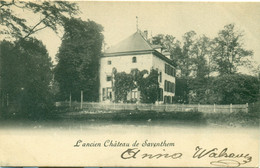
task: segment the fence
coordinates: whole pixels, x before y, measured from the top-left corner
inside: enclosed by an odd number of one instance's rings
[[[176,111],[180,111],[184,112],[197,111],[205,113],[223,113],[242,112],[248,112],[248,104],[222,105],[204,105],[196,104],[198,105],[192,104],[141,104],[133,104],[113,103],[107,103],[87,102],[83,102],[82,104],[78,102],[72,102],[71,105],[72,108],[80,109],[101,110],[137,110],[144,111],[151,110],[161,112],[167,111],[165,112]],[[56,106],[68,107],[70,106],[69,102],[56,102]]]

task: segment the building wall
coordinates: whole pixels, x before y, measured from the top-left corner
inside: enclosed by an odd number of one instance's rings
[[[154,69],[158,69],[159,74],[161,71],[162,75],[162,80],[161,82],[159,81],[160,88],[164,89],[163,90],[163,97],[166,96],[171,96],[169,97],[175,96],[175,91],[174,93],[168,92],[166,92],[164,88],[165,82],[165,80],[169,81],[175,84],[176,84],[175,77],[172,76],[165,73],[165,64],[167,64],[173,68],[176,69],[173,66],[167,63],[163,60],[154,55],[153,56],[153,67]]]
[[[112,87],[112,83],[111,81],[107,81],[107,76],[112,76],[112,71],[114,67],[116,68],[117,72],[123,72],[130,73],[132,69],[137,69],[141,71],[146,70],[150,71],[151,68],[157,69],[158,71],[162,73],[162,80],[161,82],[159,81],[160,86],[163,90],[163,97],[168,96],[172,97],[176,94],[175,93],[167,92],[164,90],[165,80],[169,81],[175,84],[175,77],[172,76],[165,73],[165,64],[167,64],[170,66],[174,68],[174,67],[170,65],[163,60],[159,58],[151,53],[152,54],[134,55],[114,56],[106,57],[102,57],[100,60],[100,88],[99,93],[100,101],[103,101],[102,89],[105,88]],[[136,57],[136,63],[132,62],[133,57]],[[111,64],[108,64],[109,61],[111,61]]]
[[[106,78],[107,78],[107,75],[112,75],[112,71],[114,66],[118,72],[123,72],[130,73],[132,69],[139,69],[140,71],[145,70],[145,69],[149,71],[151,69],[153,60],[153,55],[151,54],[143,54],[141,55],[130,55],[118,56],[102,57],[100,60],[100,89],[99,93],[100,101],[102,101],[102,90],[103,88],[112,87],[112,82],[110,81],[108,82]],[[133,57],[136,57],[136,63],[133,63],[132,61]],[[108,61],[111,61],[111,63],[109,66]]]

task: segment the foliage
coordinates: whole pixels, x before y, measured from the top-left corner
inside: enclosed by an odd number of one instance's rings
[[[179,42],[175,40],[177,39],[171,35],[167,35],[159,34],[153,37],[152,38],[151,40],[153,45],[160,45],[165,49],[166,49],[170,52],[172,50],[176,47],[175,45],[177,44],[174,44]]]
[[[212,81],[211,86],[212,89],[216,98],[216,101],[221,104],[231,104],[229,103],[238,104],[242,104],[256,102],[259,96],[260,82],[258,78],[253,76],[238,74],[230,74],[232,75],[227,74],[222,76],[217,77]]]
[[[253,55],[253,51],[244,49],[243,42],[242,43],[243,34],[241,31],[237,30],[236,29],[234,24],[230,24],[225,26],[223,30],[219,31],[218,35],[219,36],[214,39],[213,55],[213,59],[216,65],[217,71],[218,71],[220,75],[231,74],[233,74],[237,72],[237,68],[240,66],[245,66],[249,64],[250,64],[248,57]]]
[[[99,58],[101,54],[101,50],[103,39],[103,35],[101,32],[103,31],[103,27],[93,21],[83,21],[79,19],[72,18],[65,21],[65,25],[64,27],[65,31],[59,51],[56,56],[58,63],[55,69],[55,78],[58,82],[60,87],[60,91],[61,99],[64,100],[69,97],[71,92],[73,100],[80,100],[80,91],[83,90],[86,96],[84,96],[84,100],[93,101],[98,100],[99,78],[98,79],[99,62]]]
[[[157,70],[152,69],[149,74],[146,78],[143,77],[139,83],[139,86],[141,94],[141,102],[144,103],[154,103],[158,100],[159,86],[158,77],[159,75]]]
[[[45,47],[42,42],[36,39],[32,38],[27,38],[29,39],[17,41],[13,43],[7,41],[3,41],[0,43],[1,51],[0,58],[1,56],[1,78],[2,100],[4,100],[4,106],[6,107],[8,102],[17,106],[17,112],[24,112],[31,116],[38,117],[44,113],[44,111],[49,109],[52,105],[51,99],[51,95],[49,91],[49,85],[52,77],[51,70],[52,65],[51,60]]]
[[[114,88],[115,92],[115,98],[117,102],[122,101],[126,102],[127,100],[127,94],[132,90],[137,88],[140,92],[140,101],[143,103],[155,103],[155,102],[158,98],[157,92],[158,93],[159,92],[158,73],[157,71],[152,69],[149,74],[147,70],[140,71],[137,69],[133,69],[130,74],[124,73],[126,72],[115,73],[115,84]]]
[[[182,42],[178,41],[174,36],[160,34],[152,38],[153,44],[158,44],[167,49],[171,54],[171,59],[177,64],[176,93],[174,101],[178,103],[200,103],[204,104],[219,103],[237,103],[252,102],[256,101],[256,94],[251,87],[257,90],[256,85],[256,81],[253,82],[254,77],[246,76],[248,77],[242,76],[236,74],[238,67],[242,66],[246,67],[252,64],[249,60],[249,58],[253,53],[252,51],[244,49],[243,40],[243,33],[239,30],[236,29],[234,24],[225,25],[223,30],[219,31],[218,36],[212,40],[204,35],[198,37],[195,31],[190,31],[184,34]],[[221,76],[225,76],[225,78],[235,78],[232,80],[222,80]],[[223,91],[223,87],[225,91],[219,93],[218,89]],[[219,77],[212,76],[212,74],[219,75]],[[241,84],[242,81],[248,85]],[[235,74],[227,77],[228,74]],[[256,75],[258,72],[256,69],[255,71]],[[236,86],[240,84],[240,87]]]
[[[181,77],[186,77],[190,76],[192,69],[191,71],[192,65],[192,46],[195,40],[196,33],[194,31],[190,31],[190,32],[185,33],[183,37],[183,40],[182,53],[179,57],[178,59],[179,65],[181,72]]]
[[[188,79],[183,77],[181,78],[182,77],[177,77],[176,80],[176,90],[174,98],[174,102],[177,103],[188,103],[189,99],[188,101],[188,95],[189,91],[188,86]]]
[[[157,45],[161,45],[164,48],[171,53],[171,58],[173,61],[177,66],[176,67],[179,71],[178,76],[183,77],[191,77],[189,76],[195,77],[199,76],[200,77],[204,77],[210,73],[209,71],[209,67],[207,63],[207,59],[209,59],[211,52],[211,40],[207,37],[204,35],[200,37],[197,37],[195,32],[194,31],[190,31],[186,33],[185,33],[183,37],[183,44],[174,37],[170,35],[166,35],[160,34],[152,38],[152,43]]]
[[[19,1],[14,0],[10,1],[0,1],[0,20],[1,18],[0,24],[2,25],[0,34],[10,35],[11,37],[20,38],[26,38],[35,33],[45,28],[50,28],[57,33],[59,25],[63,25],[64,18],[66,18],[78,12],[78,8],[75,3],[71,3],[63,1],[59,1],[51,2],[47,1],[39,2],[27,1],[29,2],[23,1]],[[29,19],[24,18],[25,15],[18,15],[14,13],[25,12],[28,16],[32,15],[36,21],[35,23],[26,21]]]
[[[116,102],[121,101],[126,102],[127,100],[127,94],[136,87],[134,83],[133,76],[132,74],[127,74],[124,72],[120,72],[122,73],[116,73],[115,76],[114,88],[115,94],[115,98]]]
[[[171,35],[167,35],[159,34],[151,38],[150,40],[153,45],[158,45],[162,46],[163,49],[167,50],[171,54],[170,56],[173,61],[174,65],[175,63],[178,69],[182,69],[182,60],[183,62],[182,53],[182,49],[181,42],[176,39],[176,38]]]
[[[239,104],[252,103],[257,101],[259,94],[260,83],[258,78],[253,76],[238,74],[229,74],[221,76],[206,78],[191,78],[193,77],[185,78],[176,78],[176,94],[174,99],[176,103],[186,103],[195,104],[193,103],[208,104]]]
[[[188,80],[188,84],[189,96],[188,94],[189,99],[189,103],[194,104],[194,103],[199,104],[197,103],[204,104],[210,104],[211,102],[210,95],[212,95],[212,94],[209,87],[210,79],[208,78],[202,78],[196,77],[198,78],[189,78]]]
[[[199,78],[199,80],[203,80],[205,77],[210,75],[211,70],[209,65],[212,51],[211,50],[211,45],[212,43],[210,39],[204,35],[196,39],[195,40],[192,45],[190,51],[192,67],[191,69],[193,73],[192,77]]]

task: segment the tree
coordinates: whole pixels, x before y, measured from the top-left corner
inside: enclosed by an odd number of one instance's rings
[[[211,44],[211,40],[207,37],[204,34],[203,36],[196,38],[190,48],[189,55],[190,53],[191,69],[191,73],[189,77],[187,78],[188,80],[189,99],[189,103],[208,103],[208,94],[207,94],[209,89],[210,75],[212,68],[211,66],[210,68],[211,60],[211,55],[212,51]]]
[[[183,56],[181,42],[177,40],[174,36],[170,35],[159,34],[151,38],[150,40],[153,45],[158,45],[162,46],[163,49],[169,52],[170,52],[170,56],[174,64],[176,64],[176,68],[180,70],[182,69]]]
[[[185,33],[183,37],[183,40],[182,53],[183,54],[179,55],[178,62],[181,72],[181,77],[187,77],[191,75],[192,70],[191,70],[193,62],[192,61],[192,49],[195,39],[196,33],[194,31],[190,31],[190,32]]]
[[[27,1],[29,2],[12,0],[13,1],[0,1],[0,19],[1,19],[0,23],[2,27],[1,28],[0,34],[10,35],[11,37],[20,38],[24,38],[24,39],[41,30],[48,27],[57,33],[59,25],[63,25],[64,18],[66,18],[78,12],[78,8],[76,4],[63,1],[47,2],[49,1],[37,2]],[[30,15],[34,15],[34,19],[38,19],[36,23],[29,25],[33,22],[28,22],[27,19],[20,15],[18,17],[15,13],[20,11],[27,12],[28,17]]]
[[[136,86],[134,82],[134,78],[132,74],[128,74],[124,72],[119,72],[121,73],[115,73],[115,80],[114,86],[115,96],[115,100],[116,102],[121,101],[126,102],[127,100],[127,96],[128,92],[129,92],[136,88]]]
[[[151,70],[148,76],[146,77],[142,76],[144,77],[140,80],[142,81],[137,83],[139,83],[140,92],[141,92],[140,98],[142,103],[154,103],[158,100],[159,86],[158,77],[159,75],[157,70],[151,69]]]
[[[10,94],[12,100],[13,96],[17,90],[16,88],[22,88],[18,86],[22,84],[20,84],[20,77],[17,72],[21,72],[19,70],[21,64],[17,64],[20,59],[21,58],[16,55],[20,53],[18,49],[16,47],[15,49],[15,44],[5,40],[0,42],[0,60],[1,58],[0,65],[0,72],[1,82],[0,80],[1,88],[1,107],[5,107],[8,105],[8,101],[10,101]]]
[[[179,71],[178,76],[183,77],[187,77],[191,75],[192,70],[193,60],[192,55],[193,57],[192,49],[193,49],[196,38],[196,34],[193,30],[189,32],[185,33],[183,37],[183,45],[181,42],[171,35],[167,35],[159,34],[153,37],[152,39],[152,43],[156,45],[160,45],[165,49],[170,52],[171,56],[171,58],[176,65],[177,70]]]
[[[52,77],[51,69],[52,67],[51,58],[50,58],[45,46],[39,40],[32,38],[27,39],[29,40],[20,40],[17,46],[22,50],[21,55],[24,59],[19,63],[24,63],[24,72],[20,72],[23,77],[24,81],[23,82],[24,86],[22,91],[23,97],[22,101],[23,109],[31,114],[34,113],[38,116],[40,112],[50,111],[49,107],[50,108],[53,103],[51,99],[50,90],[50,84]]]
[[[183,77],[179,77],[177,78],[176,79],[176,90],[174,98],[174,102],[177,103],[187,103],[189,102],[188,97],[189,90],[188,85],[188,79]]]
[[[153,38],[149,40],[152,41],[153,46],[154,45],[162,45],[160,46],[164,47],[164,43],[165,39],[164,41],[165,35],[161,34],[157,34],[156,36],[152,37]]]
[[[220,75],[229,74],[233,74],[237,72],[237,68],[240,66],[244,66],[250,63],[248,59],[249,57],[253,55],[253,51],[244,49],[243,42],[242,43],[243,34],[240,30],[236,30],[235,25],[233,24],[229,24],[225,26],[223,30],[219,31],[218,35],[219,36],[214,39],[213,58],[214,61],[216,65],[218,71]]]
[[[196,78],[205,79],[207,75],[208,77],[210,73],[210,67],[209,67],[211,56],[211,40],[207,37],[204,35],[194,40],[194,42],[191,47],[190,51],[192,66],[193,75],[192,76]]]
[[[44,115],[44,112],[49,111],[52,105],[51,96],[49,90],[49,86],[52,76],[51,71],[52,65],[51,60],[47,51],[45,47],[42,42],[36,39],[32,38],[28,38],[26,39],[22,39],[13,43],[6,41],[0,43],[1,47],[1,51],[2,69],[1,73],[3,98],[6,106],[8,106],[7,101],[12,102],[16,107],[15,113],[22,111],[30,116],[38,117]]]
[[[127,100],[127,94],[131,91],[135,89],[139,89],[137,90],[140,91],[140,101],[143,103],[155,103],[156,100],[158,100],[159,87],[158,76],[158,71],[151,69],[150,73],[146,70],[139,71],[138,69],[134,69],[128,74],[124,72],[116,73],[115,74],[115,86],[114,84],[115,90],[115,96],[116,102],[121,101],[126,102]]]
[[[84,100],[90,101],[94,101],[98,100],[99,79],[98,75],[99,67],[99,58],[101,55],[101,51],[103,39],[104,38],[102,33],[103,27],[93,21],[83,21],[79,19],[73,18],[65,21],[64,30],[65,32],[62,39],[62,43],[56,56],[58,63],[55,69],[55,78],[58,82],[60,87],[60,91],[61,99],[63,100],[69,97],[70,93],[75,100],[79,100],[80,91],[83,90],[87,96],[84,96]]]
[[[260,80],[256,77],[247,75],[239,74],[228,74],[217,77],[212,81],[211,88],[214,92],[212,96],[216,97],[215,101],[218,103],[223,104],[229,104],[231,103],[236,104],[240,104],[251,103],[256,102],[259,96]]]

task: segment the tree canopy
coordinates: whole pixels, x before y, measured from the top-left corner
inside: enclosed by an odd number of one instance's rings
[[[58,26],[62,26],[64,22],[64,19],[78,13],[78,9],[77,4],[64,1],[55,1],[51,2],[47,1],[40,2],[11,0],[13,1],[0,1],[0,19],[1,29],[0,34],[8,35],[13,38],[26,38],[35,33],[43,29],[48,27],[52,29],[56,34],[58,30]],[[29,21],[28,16],[32,16],[36,22]],[[23,13],[27,13],[27,16],[23,15],[18,15],[19,11],[22,11]]]
[[[253,54],[253,51],[246,49],[243,43],[243,32],[237,28],[234,24],[228,24],[218,33],[217,37],[211,39],[204,35],[198,36],[195,31],[190,31],[184,34],[182,41],[178,41],[174,36],[159,34],[152,39],[153,44],[158,44],[162,46],[171,53],[172,60],[177,64],[176,69],[177,67],[176,91],[175,102],[196,103],[226,103],[224,102],[242,103],[242,97],[245,101],[250,102],[256,101],[254,97],[256,93],[252,93],[248,91],[248,98],[245,94],[241,96],[243,90],[251,90],[242,84],[238,88],[237,86],[240,82],[248,80],[249,81],[248,85],[257,89],[254,85],[257,83],[252,81],[253,76],[242,76],[236,73],[239,67],[248,67],[251,65],[250,58]],[[227,85],[232,92],[226,91],[217,92],[216,90],[219,89],[226,88]],[[232,80],[226,80],[227,78],[232,78],[237,82],[233,84]],[[235,98],[229,98],[228,94],[232,95],[236,94]],[[216,99],[216,94],[222,99]],[[223,96],[228,99],[224,101]],[[224,83],[220,81],[225,79]]]
[[[50,28],[57,33],[60,27],[63,26],[66,19],[78,13],[78,6],[74,3],[59,1],[52,2],[46,1],[41,2],[10,0],[12,1],[0,1],[0,35],[2,38],[0,44],[0,96],[1,103],[0,107],[4,108],[8,111],[25,112],[30,116],[38,116],[46,113],[53,105],[51,92],[50,90],[53,83],[52,78],[52,63],[46,48],[40,40],[31,37],[35,33],[46,28]]]
[[[45,47],[42,42],[34,38],[29,38],[25,40],[20,40],[13,43],[7,41],[3,41],[0,43],[1,53],[0,55],[2,63],[1,75],[2,99],[6,108],[9,103],[14,103],[17,107],[19,112],[25,112],[30,116],[35,114],[47,109],[51,107],[50,82],[52,78],[51,70],[52,66],[51,60],[47,51]]]
[[[240,74],[228,74],[221,76],[214,78],[214,79],[211,84],[215,97],[215,101],[221,104],[231,104],[229,103],[243,104],[252,102],[256,102],[259,97],[260,83],[259,79],[256,77]]]
[[[56,56],[58,63],[55,69],[55,79],[58,81],[60,89],[61,99],[64,100],[69,97],[70,94],[72,94],[74,100],[79,100],[80,91],[82,90],[86,93],[85,100],[94,101],[98,100],[99,78],[99,58],[101,55],[101,51],[103,39],[104,38],[102,33],[103,27],[93,21],[84,21],[74,18],[65,20],[64,30],[65,32],[62,39],[62,43]]]
[[[218,35],[213,41],[213,58],[215,65],[216,63],[216,68],[220,75],[231,74],[233,74],[237,72],[237,68],[240,66],[245,66],[250,63],[248,59],[248,57],[252,56],[253,55],[253,51],[245,49],[244,46],[242,39],[243,41],[243,33],[239,30],[236,29],[234,24],[229,24],[224,27],[224,29],[219,31]]]

